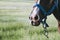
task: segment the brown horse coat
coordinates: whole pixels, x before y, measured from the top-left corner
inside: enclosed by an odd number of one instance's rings
[[[58,22],[58,30],[60,33],[60,0],[58,0],[58,8],[55,9],[53,13],[53,14],[57,20]],[[49,9],[50,8],[51,8],[53,4],[54,6],[54,0],[41,0],[40,3],[44,8],[45,6],[45,10],[48,11]]]

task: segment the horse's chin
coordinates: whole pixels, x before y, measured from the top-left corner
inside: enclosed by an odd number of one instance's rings
[[[31,22],[32,26],[39,26],[40,24],[40,22],[39,21],[35,22],[31,21],[33,22]]]

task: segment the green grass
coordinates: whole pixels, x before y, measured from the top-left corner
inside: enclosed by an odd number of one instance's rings
[[[29,22],[29,15],[32,9],[32,6],[34,2],[0,2],[1,3],[0,6],[5,7],[5,8],[0,8],[0,40],[60,40],[60,34],[58,33],[58,29],[57,29],[57,22],[56,20],[52,14],[51,16],[48,16],[47,22],[49,24],[50,27],[48,29],[49,34],[48,34],[49,38],[46,38],[43,33],[44,31],[43,31],[44,29],[43,29],[42,25],[39,26],[38,27],[35,27],[35,26],[31,26],[30,22]],[[14,5],[14,7],[16,7],[16,8],[12,8],[12,6]],[[6,8],[6,6],[9,6],[10,5],[10,7]],[[16,5],[18,5],[16,6]],[[5,6],[4,6],[5,5]],[[10,7],[11,7],[11,8]],[[9,9],[8,9],[9,8]]]
[[[33,0],[0,0],[0,1],[4,1],[13,2],[21,2],[24,1],[22,2],[31,1],[35,1]]]

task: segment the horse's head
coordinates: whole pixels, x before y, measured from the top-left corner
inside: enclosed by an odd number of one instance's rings
[[[38,26],[44,17],[44,16],[37,6],[35,6],[32,11],[29,17],[30,21],[31,19],[31,24],[34,26]]]
[[[43,18],[45,18],[45,17],[41,10],[36,6],[34,6],[32,11],[29,17],[30,21],[31,19],[31,24],[34,26],[39,26]],[[50,8],[47,6],[46,5],[46,1],[41,1],[43,0],[39,1],[39,5],[40,3],[43,7],[48,8],[46,7]],[[49,3],[49,2],[48,1],[48,3]],[[44,4],[45,4],[45,5],[44,6]],[[47,3],[47,5],[48,5],[48,4]]]

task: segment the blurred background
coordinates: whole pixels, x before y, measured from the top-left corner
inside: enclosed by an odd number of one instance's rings
[[[49,16],[48,15],[47,23],[48,23],[50,27],[48,29],[49,35],[48,33],[49,39],[45,37],[43,33],[44,31],[42,30],[44,30],[42,26],[42,23],[41,25],[37,27],[33,26],[30,24],[29,15],[32,9],[34,2],[35,4],[34,0],[0,0],[0,40],[60,40],[60,36],[58,32],[58,28],[57,30],[58,25],[56,20],[54,16],[53,15],[53,14]]]

